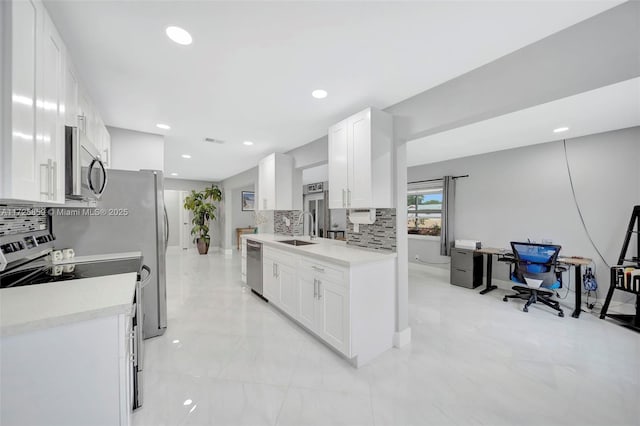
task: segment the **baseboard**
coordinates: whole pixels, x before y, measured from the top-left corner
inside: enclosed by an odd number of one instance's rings
[[[411,329],[412,328],[408,327],[403,330],[398,332],[395,332],[393,338],[393,346],[397,348],[400,348],[410,343],[411,341]]]
[[[233,252],[233,249],[224,249],[223,251],[225,256],[232,256]]]

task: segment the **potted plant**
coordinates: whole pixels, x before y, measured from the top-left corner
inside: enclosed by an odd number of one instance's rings
[[[222,200],[222,192],[215,184],[199,192],[192,190],[191,194],[185,198],[184,204],[184,208],[193,213],[191,235],[194,235],[194,241],[197,245],[198,251],[201,255],[208,253],[210,243],[209,226],[209,220],[216,220],[215,212],[217,207],[214,203]]]

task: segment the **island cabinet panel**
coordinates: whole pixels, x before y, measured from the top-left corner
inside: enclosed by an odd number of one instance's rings
[[[269,246],[264,249],[263,266],[264,296],[270,304],[282,311],[332,348],[350,360],[358,368],[392,347],[393,341],[395,310],[395,258],[360,264],[341,265],[316,258],[307,253],[298,255]]]

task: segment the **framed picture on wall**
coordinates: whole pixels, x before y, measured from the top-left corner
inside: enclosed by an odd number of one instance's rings
[[[242,211],[254,211],[255,209],[255,193],[250,191],[242,191],[241,195]]]

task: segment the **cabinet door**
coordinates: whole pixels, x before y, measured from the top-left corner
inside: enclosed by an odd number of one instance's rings
[[[40,201],[39,165],[37,155],[36,114],[37,96],[36,89],[38,42],[41,33],[40,18],[41,8],[32,1],[20,1],[12,3],[11,13],[12,25],[11,91],[12,95],[11,112],[12,116],[11,129],[11,171],[5,178],[11,182],[9,191],[2,197],[35,201]]]
[[[306,327],[316,332],[318,326],[319,306],[317,302],[317,290],[315,278],[310,274],[299,275],[297,282],[298,282],[299,294],[299,315],[297,319]]]
[[[297,319],[299,315],[299,307],[300,303],[298,283],[296,279],[296,268],[280,263],[278,265],[278,273],[280,284],[281,294],[280,307],[291,316]]]
[[[274,258],[267,257],[263,257],[263,296],[271,303],[277,306],[280,306],[280,283],[278,279],[278,265]]]
[[[64,184],[64,146],[65,142],[64,125],[65,118],[64,111],[64,103],[65,93],[64,86],[65,78],[64,55],[64,46],[50,18],[45,13],[44,18],[42,45],[42,60],[40,68],[42,85],[40,92],[41,105],[39,122],[37,127],[40,138],[38,149],[39,163],[47,166],[41,168],[43,174],[46,169],[47,177],[41,176],[41,200],[64,204],[65,199]]]
[[[371,111],[368,109],[353,116],[348,119],[347,134],[349,150],[348,156],[349,162],[348,188],[347,203],[350,208],[367,208],[372,206],[372,181],[371,158]]]
[[[67,56],[65,63],[65,123],[67,126],[78,127],[78,117],[79,113],[78,100],[79,85],[73,65],[69,56]]]
[[[348,153],[347,122],[344,121],[333,126],[329,129],[328,140],[328,172],[329,194],[329,209],[346,208],[346,192],[348,188]]]
[[[275,206],[275,155],[271,155],[259,161],[259,179],[258,183],[259,188],[258,193],[259,198],[258,209],[261,210],[274,210]]]
[[[318,282],[318,303],[320,307],[319,327],[318,332],[321,338],[341,352],[350,357],[350,343],[349,300],[348,291],[345,286],[326,279],[320,279]]]

